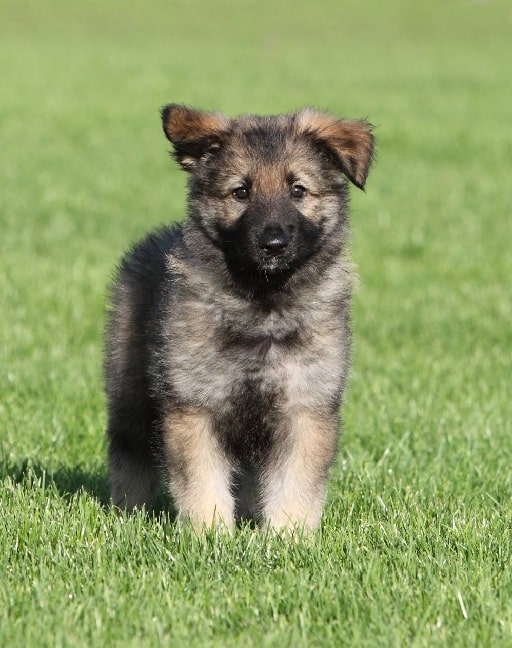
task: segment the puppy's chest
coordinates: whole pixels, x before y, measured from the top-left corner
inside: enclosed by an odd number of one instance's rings
[[[308,328],[305,324],[304,318],[295,313],[272,311],[264,313],[248,310],[241,313],[222,312],[219,316],[217,326],[217,338],[220,351],[228,356],[242,354],[250,364],[257,366],[263,365],[268,368],[274,362],[294,354],[300,354],[307,346]]]
[[[213,305],[205,319],[203,311],[202,326],[198,326],[199,320],[190,319],[187,336],[182,336],[172,362],[175,386],[181,391],[181,398],[219,410],[246,403],[253,410],[255,401],[280,406],[299,401],[305,405],[336,391],[338,387],[338,375],[341,371],[339,350],[340,332],[336,327],[322,331],[308,321],[308,313],[279,311],[259,312],[249,309],[215,309]]]

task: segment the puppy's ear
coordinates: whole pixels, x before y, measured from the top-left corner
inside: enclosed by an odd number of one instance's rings
[[[170,104],[161,109],[163,129],[168,139],[173,145],[175,158],[185,170],[193,172],[202,161],[206,161],[222,144],[229,128],[229,119],[220,113],[211,113],[201,111],[177,104]]]
[[[338,168],[360,189],[364,189],[366,180],[373,157],[374,145],[374,138],[372,134],[372,125],[364,120],[348,120],[338,119],[327,114],[309,109],[305,109],[297,114],[297,120],[299,132],[311,136],[315,141],[328,155],[334,164]]]

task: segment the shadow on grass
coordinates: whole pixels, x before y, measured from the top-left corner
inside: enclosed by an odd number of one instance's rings
[[[106,470],[102,468],[91,470],[83,466],[67,466],[63,465],[55,469],[46,468],[42,465],[26,459],[16,464],[2,464],[0,470],[2,479],[10,477],[16,484],[31,484],[48,489],[54,489],[62,498],[69,499],[75,494],[85,491],[105,507],[109,505],[109,488]]]
[[[14,483],[21,484],[37,485],[46,489],[54,490],[59,496],[68,501],[76,494],[84,492],[100,503],[101,507],[108,511],[111,504],[107,472],[105,467],[99,467],[92,469],[80,465],[74,466],[67,466],[63,465],[55,469],[48,469],[43,466],[28,459],[26,459],[17,464],[10,464],[0,463],[0,480],[10,478]],[[158,516],[163,513],[172,518],[176,517],[169,499],[163,492],[159,492],[150,514]]]

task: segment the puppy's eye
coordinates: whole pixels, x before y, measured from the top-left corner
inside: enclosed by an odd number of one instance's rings
[[[241,186],[233,190],[232,194],[234,198],[240,201],[245,201],[249,199],[249,190],[245,187]]]
[[[305,197],[305,196],[307,192],[306,188],[303,186],[298,184],[294,184],[291,188],[291,194],[292,198],[299,199]]]

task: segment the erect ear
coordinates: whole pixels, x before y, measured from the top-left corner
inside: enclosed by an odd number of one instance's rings
[[[348,120],[338,119],[327,114],[309,109],[305,109],[297,114],[299,131],[312,137],[327,153],[336,166],[360,189],[364,189],[366,180],[372,160],[374,148],[374,138],[372,134],[372,125],[364,120]]]
[[[173,145],[175,158],[185,170],[194,171],[201,161],[205,161],[212,154],[214,150],[220,147],[225,137],[229,127],[229,119],[220,113],[211,113],[193,109],[183,105],[170,104],[161,109],[161,113],[164,132]]]

